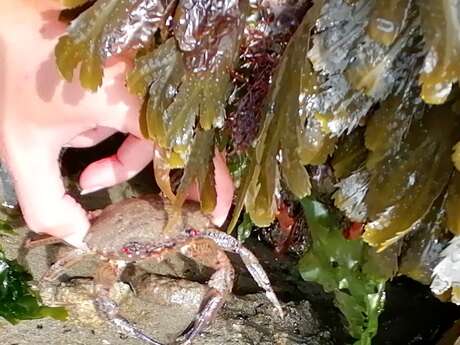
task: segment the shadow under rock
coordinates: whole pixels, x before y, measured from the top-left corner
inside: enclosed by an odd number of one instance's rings
[[[312,308],[315,314],[315,318],[321,323],[321,329],[327,329],[331,333],[334,344],[341,345],[352,343],[352,339],[348,334],[344,326],[344,319],[340,311],[335,307],[332,294],[325,293],[319,284],[304,281],[301,277],[298,271],[297,266],[298,259],[288,255],[279,255],[265,244],[256,238],[251,237],[245,241],[244,245],[255,254],[266,271],[277,295],[282,302],[295,302],[308,301]],[[244,265],[236,255],[229,255],[237,272],[235,284],[233,291],[236,295],[243,295],[255,293],[261,291],[249,274]]]
[[[385,308],[379,319],[379,329],[377,334],[372,343],[374,345],[436,345],[444,332],[451,327],[456,320],[460,319],[460,307],[450,303],[444,303],[433,296],[428,286],[425,286],[407,277],[399,277],[387,284]]]

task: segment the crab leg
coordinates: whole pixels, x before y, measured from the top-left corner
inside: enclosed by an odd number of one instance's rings
[[[109,261],[99,266],[95,276],[96,296],[94,303],[96,310],[120,332],[126,335],[143,341],[152,345],[163,345],[145,334],[128,320],[118,314],[119,308],[115,301],[112,300],[109,296],[111,287],[117,282],[125,267],[125,262],[120,262]]]
[[[132,324],[126,319],[118,314],[118,305],[112,300],[107,296],[103,296],[101,295],[96,298],[94,302],[95,306],[99,313],[113,325],[117,328],[118,331],[126,335],[143,341],[149,344],[154,345],[163,345],[152,338],[146,335],[140,330]]]
[[[184,255],[191,258],[197,262],[216,270],[207,284],[210,288],[204,299],[200,312],[193,323],[191,329],[183,335],[184,340],[181,344],[186,345],[191,344],[192,340],[204,330],[215,318],[218,312],[224,303],[225,299],[231,292],[233,286],[234,276],[234,270],[229,259],[223,251],[217,247],[215,243],[208,239],[197,239],[181,247],[180,251]]]
[[[66,254],[61,258],[56,261],[45,273],[41,279],[41,283],[51,283],[55,281],[63,274],[66,269],[75,264],[79,262],[85,255],[90,255],[89,251],[80,249],[73,249]]]
[[[284,313],[276,295],[272,288],[267,274],[254,254],[246,248],[235,238],[220,231],[200,231],[200,235],[212,239],[221,248],[226,251],[232,252],[239,255],[251,275],[258,285],[265,290],[266,297],[270,300],[277,310],[281,318],[284,318]]]
[[[30,250],[36,247],[42,246],[51,244],[59,243],[63,241],[48,235],[41,234],[39,235],[34,233],[30,231],[24,239],[18,249],[17,259],[19,263],[29,269],[29,266],[26,258]]]
[[[42,246],[60,243],[63,243],[63,240],[57,238],[46,234],[33,234],[33,232],[31,236],[30,234],[25,240],[23,244],[23,246],[27,249],[32,249],[37,247]]]

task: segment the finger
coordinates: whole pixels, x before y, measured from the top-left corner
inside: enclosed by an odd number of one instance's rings
[[[218,226],[221,226],[225,221],[232,205],[234,190],[234,186],[233,181],[227,167],[223,154],[217,150],[213,159],[215,170],[215,182],[217,197],[216,202],[216,206],[212,213],[213,223]],[[188,199],[196,201],[199,201],[199,191],[197,183],[194,183],[190,188],[188,192]]]
[[[83,148],[95,146],[112,135],[118,131],[112,128],[104,127],[96,127],[96,128],[86,131],[82,133],[75,137],[66,144],[65,145],[66,147]]]
[[[116,153],[112,156],[102,159],[91,164],[83,171],[80,177],[80,185],[82,189],[82,195],[99,190],[103,188],[109,187],[132,178],[142,170],[153,158],[153,145],[151,141],[140,139],[130,134],[125,140]]]
[[[73,198],[66,194],[60,173],[58,161],[59,152],[40,145],[38,141],[34,141],[32,145],[24,146],[17,141],[14,149],[8,151],[5,159],[15,181],[15,187],[19,203],[26,222],[31,230],[40,233],[47,233],[64,240],[75,246],[82,246],[82,241],[89,228],[89,222],[83,209]]]
[[[215,181],[216,185],[217,199],[216,206],[213,212],[213,221],[217,226],[221,226],[225,221],[232,205],[235,187],[234,186],[233,180],[227,167],[227,165],[223,154],[217,150],[213,159],[215,170]]]

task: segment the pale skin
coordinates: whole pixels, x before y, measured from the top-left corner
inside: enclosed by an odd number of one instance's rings
[[[79,247],[89,228],[88,213],[73,199],[65,191],[59,169],[58,156],[63,146],[88,147],[93,146],[117,131],[128,133],[128,137],[116,154],[91,164],[82,172],[79,182],[83,192],[87,193],[113,185],[131,178],[151,162],[153,153],[153,142],[142,139],[138,125],[139,100],[127,92],[124,86],[124,71],[129,66],[121,59],[110,61],[105,70],[104,83],[97,93],[90,93],[81,88],[76,77],[72,83],[65,82],[59,75],[54,64],[54,47],[58,38],[65,30],[65,24],[57,22],[57,18],[60,8],[59,1],[43,0],[0,1],[0,157],[11,173],[22,212],[29,227],[36,232],[50,234]],[[216,154],[214,161],[216,168],[217,206],[213,213],[213,221],[218,225],[223,223],[231,205],[234,188],[222,154]],[[191,191],[190,199],[199,198],[196,191]]]

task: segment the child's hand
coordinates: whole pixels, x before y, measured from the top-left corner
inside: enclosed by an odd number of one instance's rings
[[[83,190],[89,192],[109,186],[131,178],[144,168],[152,160],[153,144],[141,138],[138,125],[139,100],[127,92],[124,86],[124,72],[126,65],[120,61],[111,63],[111,67],[105,69],[104,83],[97,93],[90,93],[79,86],[78,78],[72,83],[64,82],[58,74],[54,59],[54,47],[58,38],[65,30],[64,24],[58,22],[59,2],[43,0],[17,0],[0,2],[0,114],[0,155],[13,177],[19,202],[29,227],[36,232],[44,232],[63,239],[72,244],[79,245],[90,226],[85,210],[65,192],[58,164],[58,156],[63,146],[86,147],[94,145],[117,131],[129,133],[128,137],[115,155],[96,162],[87,167],[80,177],[80,185]],[[219,155],[215,157],[218,204],[214,213],[216,223],[223,223],[229,210],[233,194],[233,185],[224,160]]]

